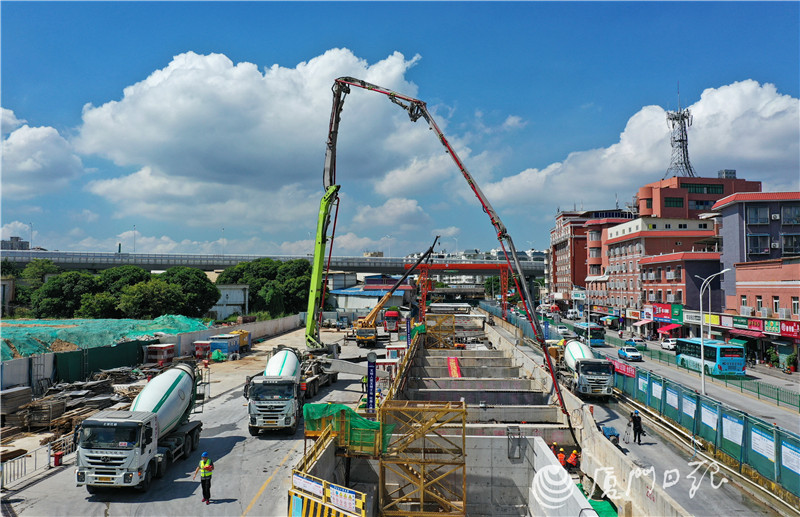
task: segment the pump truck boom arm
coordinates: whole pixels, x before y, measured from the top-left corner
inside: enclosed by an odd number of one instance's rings
[[[368,327],[375,328],[377,317],[382,309],[391,297],[394,292],[408,277],[419,265],[431,255],[440,236],[436,236],[433,243],[389,290],[369,313],[364,318],[360,318],[357,323],[357,328],[361,328]]]
[[[552,379],[554,388],[562,411],[566,416],[571,432],[574,433],[555,373],[555,369],[547,352],[544,333],[537,320],[533,316],[533,303],[513,241],[499,217],[436,123],[428,110],[425,102],[356,78],[348,77],[341,77],[336,79],[332,88],[333,94],[333,105],[330,124],[323,181],[326,189],[336,183],[335,159],[336,141],[338,137],[338,128],[345,97],[353,86],[386,95],[390,101],[399,106],[407,112],[412,122],[416,122],[420,118],[424,118],[452,158],[489,217],[495,229],[497,238],[503,248],[507,263],[511,266],[512,260],[517,274],[514,280],[517,285],[517,292],[522,296],[527,318],[535,335],[535,339],[544,353]]]
[[[320,338],[318,317],[323,299],[323,282],[324,262],[327,239],[327,231],[330,221],[331,208],[337,202],[340,185],[331,185],[326,191],[320,203],[314,252],[308,304],[307,308],[305,337],[307,347],[311,349],[321,349],[325,347]]]

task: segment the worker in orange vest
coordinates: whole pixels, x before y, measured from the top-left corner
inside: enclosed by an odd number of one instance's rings
[[[558,450],[557,442],[553,442],[550,448],[554,455],[555,456],[557,456],[557,448]]]
[[[573,450],[566,462],[569,466],[569,469],[572,470],[576,469],[578,465],[578,454],[577,450]]]
[[[557,457],[562,467],[566,467],[566,464],[564,450],[563,448],[560,448]]]

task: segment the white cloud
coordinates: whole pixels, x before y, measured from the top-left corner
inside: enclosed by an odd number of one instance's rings
[[[764,190],[797,190],[800,167],[800,106],[798,99],[778,94],[774,85],[747,80],[718,88],[705,90],[699,101],[690,107],[693,117],[693,125],[689,131],[689,155],[697,174],[702,177],[716,177],[718,169],[735,168],[739,178],[762,181]],[[531,168],[486,184],[483,190],[498,211],[531,212],[531,205],[559,206],[564,209],[583,205],[586,209],[612,207],[617,193],[622,206],[629,201],[639,187],[662,178],[670,164],[671,146],[665,111],[657,106],[646,106],[630,118],[618,142],[605,148],[573,152],[562,162],[553,163],[542,169]]]
[[[401,198],[393,198],[386,201],[382,206],[374,207],[367,205],[360,207],[353,219],[353,223],[361,225],[368,225],[372,227],[394,227],[404,231],[414,230],[429,223],[430,219],[416,200]]]
[[[12,132],[27,121],[18,119],[17,118],[14,111],[0,107],[0,132],[4,136]]]
[[[87,209],[84,209],[79,212],[72,213],[71,218],[78,221],[90,223],[99,221],[99,214],[91,210]]]
[[[3,109],[3,118],[2,164],[3,178],[2,194],[4,198],[22,200],[63,190],[70,182],[83,175],[83,167],[80,159],[73,152],[69,143],[52,127],[31,127],[24,125],[15,129],[5,136],[5,125],[8,118],[10,127],[14,127],[14,121],[19,122],[11,111]]]
[[[148,167],[166,176],[263,188],[319,179],[331,107],[330,87],[336,77],[348,74],[412,94],[417,88],[404,80],[403,75],[419,58],[407,60],[397,52],[370,66],[347,49],[333,49],[291,69],[273,65],[262,72],[252,63],[234,63],[222,54],[200,55],[190,52],[175,56],[169,64],[138,83],[125,88],[122,99],[99,106],[86,105],[76,145],[82,152],[106,157],[123,166]],[[348,101],[343,115],[340,145],[349,144],[354,151],[349,157],[356,167],[348,167],[348,178],[371,177],[385,157],[374,149],[391,140],[394,119],[405,116],[386,99],[375,97]]]
[[[13,236],[19,237],[23,240],[29,241],[31,236],[31,226],[27,223],[17,221],[13,221],[1,226],[0,231],[3,240],[8,240]],[[37,233],[34,227],[33,235],[35,238]]]
[[[213,227],[224,226],[226,221],[230,221],[240,227],[250,225],[259,231],[273,233],[289,229],[302,228],[312,228],[315,224],[319,201],[319,193],[302,188],[297,184],[290,184],[268,191],[255,190],[243,185],[229,185],[207,181],[190,181],[165,175],[148,168],[144,168],[130,175],[113,179],[92,181],[87,186],[88,190],[112,202],[116,208],[116,218],[134,216],[185,224],[196,227]]]
[[[431,231],[431,235],[438,235],[443,238],[451,238],[460,235],[461,231],[459,227],[453,226],[448,227],[435,229]]]
[[[512,130],[524,128],[528,124],[521,117],[514,115],[509,115],[503,123],[502,128],[506,130]]]

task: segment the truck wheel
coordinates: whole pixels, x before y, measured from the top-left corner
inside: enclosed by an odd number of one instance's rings
[[[248,426],[248,430],[250,435],[253,436],[258,436],[260,432],[260,429],[256,427],[252,426]]]
[[[161,478],[165,475],[167,468],[167,460],[166,455],[163,460],[164,461],[157,462],[157,466],[155,470],[155,477],[160,479]]]
[[[149,464],[145,473],[144,480],[136,487],[143,493],[149,490],[152,479],[152,470]]]
[[[200,434],[199,430],[196,430],[192,432],[191,439],[191,450],[194,451],[198,448],[199,444]]]
[[[92,485],[86,485],[87,492],[90,494],[96,494],[97,492],[97,487],[96,487]]]
[[[184,459],[188,459],[189,455],[191,454],[192,446],[192,440],[191,435],[185,437],[183,447],[183,455]]]
[[[337,382],[338,380],[338,373],[336,373],[331,376],[331,382],[332,384]]]

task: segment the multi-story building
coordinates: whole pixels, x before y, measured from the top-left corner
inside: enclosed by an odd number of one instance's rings
[[[591,220],[609,219],[633,220],[634,214],[627,210],[616,208],[608,210],[599,210],[559,212],[556,217],[555,226],[550,232],[549,279],[549,289],[551,299],[556,302],[561,301],[562,309],[571,306],[570,295],[574,287],[586,288],[587,266],[587,228],[586,223]]]
[[[721,267],[733,269],[735,264],[776,259],[800,255],[800,192],[752,192],[748,193],[736,193],[721,199],[712,206],[713,210],[719,214],[716,220],[720,228],[719,233],[722,239]],[[726,307],[737,312],[741,305],[737,290],[738,277],[727,274],[722,284]]]
[[[29,250],[29,241],[25,241],[20,238],[22,237],[15,236],[11,236],[9,240],[4,240],[0,241],[3,250]]]
[[[744,180],[735,178],[735,171],[729,170],[719,171],[719,178],[683,177],[676,176],[645,185],[639,189],[637,197],[638,210],[640,217],[681,218],[698,218],[702,213],[709,212],[717,201],[734,193],[747,192],[761,192],[761,182]]]

